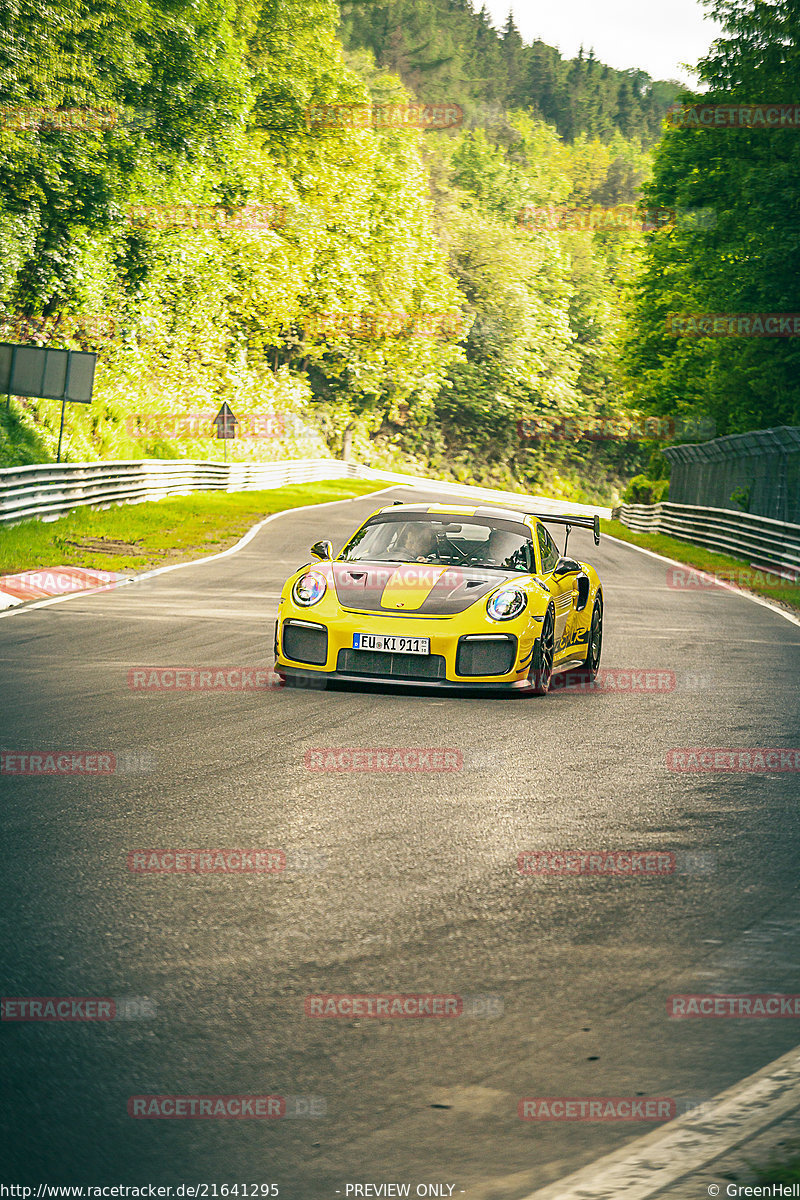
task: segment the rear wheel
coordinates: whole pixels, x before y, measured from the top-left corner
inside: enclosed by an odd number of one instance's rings
[[[534,654],[531,672],[529,677],[533,693],[537,695],[545,695],[549,691],[552,678],[554,651],[554,618],[552,608],[548,608],[543,620],[542,629]]]
[[[595,598],[590,626],[586,657],[582,665],[582,670],[588,673],[590,679],[594,681],[598,672],[602,648],[603,626],[603,608],[601,596]]]

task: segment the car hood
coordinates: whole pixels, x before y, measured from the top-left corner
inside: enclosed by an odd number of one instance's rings
[[[418,615],[448,616],[463,612],[510,576],[506,571],[481,568],[466,568],[424,563],[347,563],[333,562],[332,569],[334,583],[339,603],[345,608],[369,612],[414,613]]]

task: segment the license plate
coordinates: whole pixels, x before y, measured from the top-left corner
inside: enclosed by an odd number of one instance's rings
[[[353,638],[353,648],[359,650],[383,651],[422,655],[428,655],[430,651],[430,638],[425,638],[390,635],[375,635],[360,633],[354,633]]]

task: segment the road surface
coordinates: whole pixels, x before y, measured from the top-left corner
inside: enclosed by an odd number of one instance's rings
[[[337,551],[355,525],[380,503],[421,496],[400,487],[390,494],[279,516],[233,556],[0,620],[3,707],[0,749],[14,753],[95,752],[115,755],[119,769],[104,776],[2,776],[4,997],[147,997],[150,1015],[107,1021],[3,1021],[5,1176],[18,1184],[275,1184],[287,1200],[356,1195],[355,1184],[441,1185],[443,1195],[515,1200],[655,1126],[646,1122],[520,1121],[517,1104],[524,1097],[668,1097],[680,1104],[706,1099],[795,1045],[798,1020],[673,1020],[666,1015],[669,995],[702,992],[800,992],[798,774],[684,773],[667,769],[667,753],[678,747],[800,747],[800,628],[732,592],[668,586],[667,565],[621,544],[573,532],[570,550],[594,561],[604,582],[607,686],[637,672],[635,688],[498,698],[384,690],[148,690],[128,686],[137,666],[270,668],[275,607],[282,582],[316,540],[330,536]],[[273,1120],[151,1120],[127,1115],[132,1095],[282,1095],[296,1115]],[[128,869],[128,854],[141,848],[280,848],[289,868],[278,873],[148,874]],[[655,851],[676,855],[676,872],[651,876],[523,876],[517,855],[528,850]],[[305,997],[329,994],[453,994],[467,998],[462,1016],[440,1019],[319,1019],[305,1015]],[[449,748],[462,756],[457,771],[311,771],[305,753],[321,748]],[[650,691],[644,671],[663,681]]]

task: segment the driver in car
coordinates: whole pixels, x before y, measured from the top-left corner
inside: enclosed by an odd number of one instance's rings
[[[482,565],[500,567],[512,567],[521,565],[522,545],[524,544],[520,536],[501,529],[492,529],[483,549],[483,561]]]
[[[436,536],[430,525],[419,523],[413,523],[408,525],[400,536],[396,544],[396,549],[409,557],[410,561],[426,562],[436,551]]]

